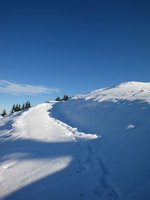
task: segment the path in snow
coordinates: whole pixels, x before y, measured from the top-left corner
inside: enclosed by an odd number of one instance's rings
[[[78,132],[77,129],[71,127],[51,117],[50,114],[51,104],[43,104],[32,108],[16,117],[5,118],[1,122],[0,132],[1,136],[0,153],[0,192],[1,198],[6,200],[28,199],[58,199],[73,200],[80,199],[95,200],[100,197],[103,199],[117,199],[116,194],[108,183],[102,161],[95,158],[94,157],[91,146],[94,141],[97,137],[97,136]],[[4,136],[8,134],[8,138]]]
[[[82,95],[78,95],[65,102],[61,102],[53,106],[52,112],[52,116],[72,126],[78,127],[78,130],[88,133],[96,134],[101,137],[94,141],[94,143],[89,145],[92,150],[89,157],[92,161],[89,162],[91,171],[92,169],[91,164],[94,165],[97,171],[95,181],[98,186],[94,190],[99,199],[108,199],[108,194],[110,190],[108,185],[113,185],[113,190],[114,196],[118,196],[124,200],[131,200],[135,199],[142,200],[150,200],[150,159],[149,161],[150,153],[150,97],[150,83],[129,82],[109,88],[101,89]],[[103,183],[107,182],[107,186]],[[116,199],[119,197],[114,197],[112,198]],[[106,170],[110,173],[105,173]]]

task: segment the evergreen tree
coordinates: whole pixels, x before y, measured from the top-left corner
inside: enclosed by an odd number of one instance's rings
[[[25,108],[25,103],[23,103],[21,109],[22,110],[26,109]]]
[[[18,112],[19,110],[19,105],[17,103],[15,107],[15,112]]]
[[[31,106],[30,100],[29,102],[28,100],[25,104],[25,109],[29,109]]]
[[[64,95],[63,100],[66,101],[69,99],[68,95]]]
[[[16,106],[14,105],[13,104],[12,109],[15,113],[16,111]]]
[[[10,114],[13,114],[14,113],[14,109],[12,108],[10,112]]]
[[[31,108],[31,104],[29,100],[28,103],[28,108]]]
[[[7,115],[6,110],[4,109],[1,115],[3,116],[3,117]]]
[[[18,111],[21,111],[21,105],[19,103],[18,107]]]
[[[57,101],[61,101],[63,100],[59,97],[58,97],[54,100]]]

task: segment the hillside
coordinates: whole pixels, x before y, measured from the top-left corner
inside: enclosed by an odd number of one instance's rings
[[[100,102],[106,101],[110,101],[117,102],[121,100],[135,101],[138,100],[148,102],[150,103],[150,83],[138,82],[128,82],[108,88],[100,89],[93,91],[90,93],[83,95],[78,95],[73,98],[76,99],[83,99],[87,100],[91,99],[96,100]]]
[[[121,199],[150,199],[150,175],[149,171],[150,167],[150,162],[149,158],[150,154],[150,83],[128,82],[110,88],[100,89],[84,95],[78,95],[74,97],[66,103],[64,102],[54,105],[52,112],[54,117],[55,117],[74,127],[78,127],[79,130],[88,133],[96,134],[101,137],[97,139],[92,147],[93,154],[97,161],[103,160],[102,169],[105,167],[107,170],[99,173],[99,184],[97,187],[97,194],[99,199],[108,199],[98,189],[105,190],[105,186],[103,184],[103,175],[107,180],[110,179],[119,194]]]
[[[10,116],[0,119],[0,197],[4,200],[21,200],[33,199],[74,200],[80,199],[83,200],[131,200],[135,199],[142,200],[150,200],[150,160],[149,162],[150,153],[150,83],[128,82],[109,88],[100,89],[83,95],[78,95],[65,102],[54,103],[54,102],[37,105],[24,112],[19,112]]]

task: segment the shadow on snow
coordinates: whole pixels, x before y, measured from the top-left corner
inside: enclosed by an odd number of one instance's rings
[[[9,139],[0,143],[0,162],[7,161],[8,157],[10,158],[12,154],[19,153],[17,160],[30,160],[39,159],[44,160],[52,158],[59,158],[67,156],[70,156],[72,159],[68,166],[60,171],[54,173],[50,175],[35,181],[21,188],[7,196],[2,199],[5,200],[27,200],[35,198],[37,199],[45,199],[43,200],[51,199],[55,200],[56,199],[82,199],[83,188],[87,185],[89,184],[86,180],[85,175],[87,173],[83,173],[85,170],[80,159],[84,159],[82,156],[80,151],[82,147],[82,143],[86,142],[81,140],[77,142],[45,142],[28,139],[24,139],[18,138],[12,140],[11,137]],[[7,130],[11,130],[13,121],[12,120],[5,123],[5,129],[7,124]],[[80,186],[77,190],[76,187],[71,184],[74,184]],[[80,175],[84,181],[80,183]],[[83,182],[84,182],[85,186],[83,187]],[[57,184],[57,191],[55,188]],[[88,141],[89,143],[93,141]],[[0,129],[3,130],[3,127]],[[64,183],[68,183],[65,185]],[[16,176],[17,179],[17,173]],[[8,170],[10,169],[5,169]]]

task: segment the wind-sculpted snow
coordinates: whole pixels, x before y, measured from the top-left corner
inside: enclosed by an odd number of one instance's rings
[[[28,200],[32,199],[57,200],[133,200],[149,200],[150,198],[150,135],[150,124],[149,83],[142,83],[133,82],[123,84],[110,88],[98,90],[85,95],[79,95],[65,102],[58,103],[54,102],[38,105],[24,112],[20,112],[0,119],[0,195],[2,200]]]
[[[94,181],[86,167],[88,164],[87,160],[89,153],[87,145],[93,142],[94,139],[98,139],[96,135],[87,134],[80,132],[64,123],[51,117],[51,104],[42,104],[28,110],[28,111],[6,117],[0,120],[0,195],[1,199],[22,200],[36,199],[38,200],[45,199],[43,200],[54,199],[63,199],[70,200],[83,199],[85,195],[90,199],[96,199],[96,196],[90,185]]]
[[[99,199],[107,199],[108,197],[104,195],[103,190],[107,190],[105,186],[106,182],[110,185],[112,184],[119,198],[127,200],[132,200],[134,199],[143,200],[141,199],[150,200],[150,159],[149,161],[150,153],[150,98],[150,83],[142,83],[132,82],[123,84],[107,89],[95,91],[85,95],[79,95],[66,102],[55,104],[52,110],[52,115],[58,119],[74,127],[77,127],[79,131],[96,134],[100,136],[91,147],[93,156],[92,158],[97,163],[98,162],[102,171],[98,173],[100,175],[99,179],[99,183],[94,190]],[[117,199],[118,197],[114,198],[111,199]]]

